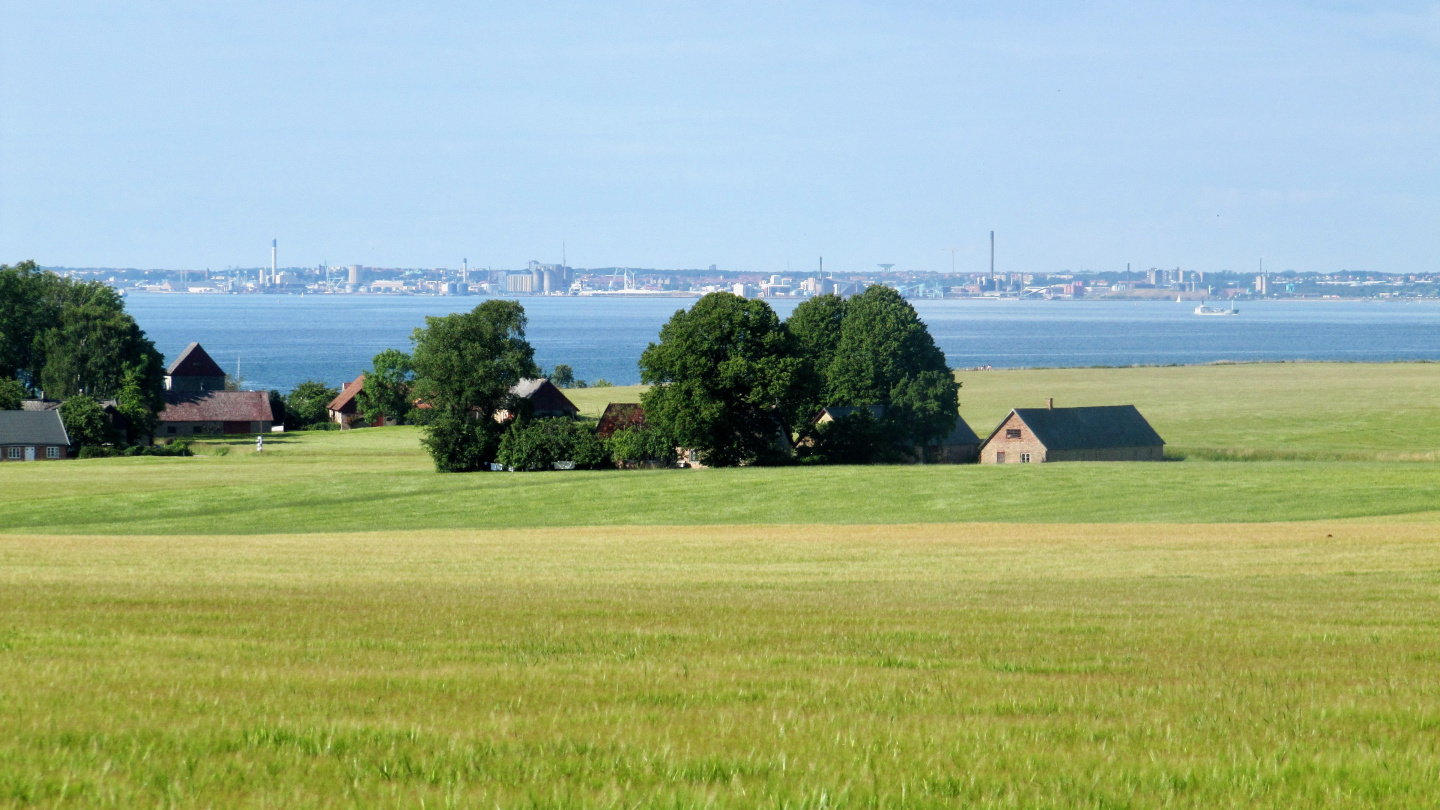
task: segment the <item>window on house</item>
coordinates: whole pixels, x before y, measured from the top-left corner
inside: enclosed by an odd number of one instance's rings
[[[60,457],[59,452],[59,447],[54,446],[46,447],[46,459],[57,459]]]
[[[1031,453],[1022,453],[1020,457],[1021,463],[1029,463],[1031,460]]]
[[[996,453],[996,464],[1002,464],[1006,462],[1006,453],[1002,451]]]
[[[173,425],[167,427],[167,434],[175,434],[177,431],[177,427]]]
[[[1006,429],[1006,439],[1017,439],[1021,438],[1021,429]]]
[[[12,460],[21,459],[21,448],[17,447],[11,447],[7,449],[7,457]]]

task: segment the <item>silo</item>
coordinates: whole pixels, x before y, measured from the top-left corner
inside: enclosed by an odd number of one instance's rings
[[[548,268],[543,271],[543,292],[548,295],[553,293],[556,288],[556,271],[552,268]]]

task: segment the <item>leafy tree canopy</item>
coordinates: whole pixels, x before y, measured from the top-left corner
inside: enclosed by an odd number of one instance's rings
[[[958,387],[941,351],[911,305],[892,288],[876,285],[846,301],[839,341],[825,374],[828,404],[861,406],[882,405],[886,407],[884,419],[897,432],[897,440],[913,445],[924,445],[940,440],[952,430],[958,415]]]
[[[576,469],[591,469],[607,464],[610,458],[603,443],[596,437],[591,427],[567,418],[548,418],[544,419],[517,419],[510,423],[499,444],[496,461],[518,471],[532,471],[551,470],[555,462],[566,461],[574,462]]]
[[[79,282],[43,271],[33,262],[23,262],[13,267],[0,266],[0,378],[18,378],[27,388],[51,398],[66,398],[83,393],[97,399],[115,398],[126,388],[131,409],[149,410],[152,415],[163,408],[163,358],[124,308],[123,300],[111,287],[99,282]]]
[[[386,349],[372,359],[373,369],[364,372],[362,389],[356,396],[357,408],[366,422],[372,424],[386,418],[393,419],[398,423],[405,423],[412,408],[411,390],[413,386],[414,370],[412,359],[409,354],[393,349]]]
[[[802,362],[796,355],[792,340],[773,310],[762,300],[747,300],[729,293],[712,293],[701,298],[690,310],[679,310],[661,329],[659,343],[649,344],[640,361],[643,382],[653,385],[642,397],[647,421],[684,446],[696,449],[704,463],[714,466],[779,463],[788,456],[788,420],[795,415]]]
[[[25,390],[23,384],[19,380],[0,378],[0,410],[18,410],[22,408],[22,402],[25,396]]]
[[[567,388],[574,387],[576,383],[572,367],[566,364],[557,364],[548,376],[551,382],[559,388]]]
[[[521,411],[508,391],[522,378],[539,376],[532,348],[525,338],[526,318],[523,308],[515,301],[493,300],[484,302],[470,312],[426,319],[427,325],[413,333],[414,394],[434,411],[427,418],[425,443],[440,472],[478,470],[493,460],[503,428],[491,418],[498,410]]]
[[[68,398],[60,405],[60,412],[72,444],[84,447],[88,446],[92,447],[112,443],[115,438],[109,421],[101,405],[91,396],[80,394]]]
[[[339,394],[338,390],[318,381],[308,380],[299,384],[285,396],[285,417],[287,430],[298,429],[326,422],[328,418],[327,405]]]

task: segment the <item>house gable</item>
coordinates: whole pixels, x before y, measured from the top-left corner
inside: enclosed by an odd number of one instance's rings
[[[191,342],[167,369],[165,381],[166,389],[170,391],[185,392],[219,391],[225,388],[225,373],[197,342]]]
[[[980,450],[980,463],[1013,463],[1042,462],[1047,460],[1047,447],[1016,411],[1013,409],[985,441]]]

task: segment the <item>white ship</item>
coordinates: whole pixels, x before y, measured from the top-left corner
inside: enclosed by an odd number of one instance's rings
[[[1224,308],[1206,306],[1203,300],[1201,304],[1194,309],[1194,315],[1207,316],[1232,316],[1238,314],[1238,310],[1234,308],[1233,300],[1228,309]]]

